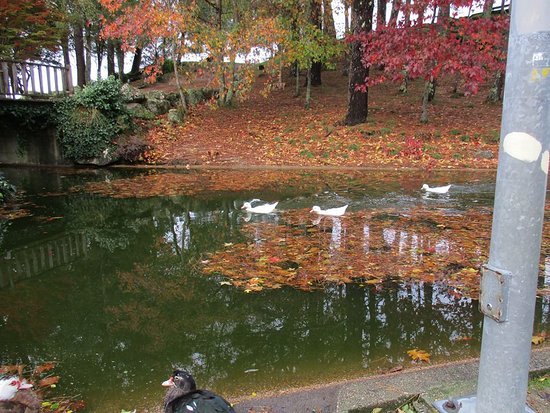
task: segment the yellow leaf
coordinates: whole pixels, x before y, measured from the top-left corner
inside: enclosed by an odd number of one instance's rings
[[[541,335],[536,335],[538,336],[533,336],[531,341],[533,345],[538,345],[545,341],[545,337]]]
[[[413,349],[408,351],[407,352],[407,353],[411,358],[414,361],[422,361],[429,362],[430,360],[430,354],[422,350],[417,349]]]

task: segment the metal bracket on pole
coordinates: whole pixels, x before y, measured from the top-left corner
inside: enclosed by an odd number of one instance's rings
[[[507,321],[507,315],[509,296],[509,288],[512,276],[511,272],[505,270],[497,269],[487,264],[482,267],[480,299],[479,303],[481,312],[485,315],[500,323]]]

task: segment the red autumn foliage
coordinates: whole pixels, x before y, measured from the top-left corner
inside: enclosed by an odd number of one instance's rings
[[[437,10],[448,7],[453,10],[480,2],[448,0],[417,0],[411,5],[399,5],[402,15],[423,15],[423,19],[418,18],[410,23],[407,18],[391,25],[379,27],[373,31],[348,40],[360,40],[364,45],[364,65],[383,67],[383,71],[372,76],[360,88],[364,89],[369,86],[388,81],[395,82],[401,81],[406,77],[410,79],[422,78],[429,82],[443,75],[457,75],[463,80],[465,92],[474,94],[478,92],[479,86],[497,71],[504,69],[509,18],[506,14],[488,18],[475,18],[459,17],[455,14],[448,17],[437,16],[437,21],[432,14]]]

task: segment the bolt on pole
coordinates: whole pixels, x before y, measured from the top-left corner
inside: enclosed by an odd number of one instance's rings
[[[480,309],[485,315],[475,409],[475,413],[525,413],[526,401],[538,273],[549,161],[550,137],[550,0],[514,0],[512,7],[501,132],[499,159],[489,260],[483,270]]]

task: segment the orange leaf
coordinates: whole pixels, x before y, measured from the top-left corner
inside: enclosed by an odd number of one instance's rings
[[[46,363],[45,363],[36,367],[34,371],[34,374],[37,375],[50,370],[54,368],[55,367],[55,363],[53,362],[48,362]]]
[[[48,387],[58,382],[60,378],[59,376],[51,376],[43,379],[38,382],[38,386],[41,387]]]

